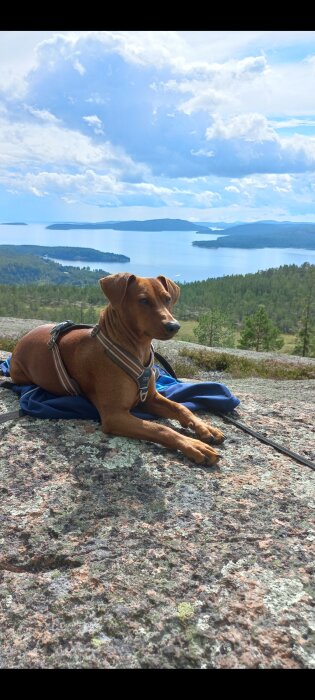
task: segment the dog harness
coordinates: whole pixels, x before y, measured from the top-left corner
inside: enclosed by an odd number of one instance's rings
[[[154,349],[152,343],[150,350],[150,358],[148,366],[144,366],[130,353],[117,344],[107,338],[97,323],[92,330],[91,336],[95,336],[103,346],[108,356],[128,374],[132,377],[138,386],[140,397],[140,401],[144,402],[147,398],[149,382],[153,371],[157,379],[157,368],[153,370],[154,360]]]
[[[53,359],[56,371],[59,379],[66,393],[75,396],[81,393],[78,385],[69,375],[63,363],[57,341],[60,335],[73,329],[92,328],[91,336],[96,337],[103,347],[107,355],[135,381],[138,387],[141,403],[146,400],[148,392],[148,388],[152,373],[154,373],[157,379],[159,372],[158,367],[153,367],[154,363],[154,349],[152,343],[151,345],[149,365],[144,366],[130,353],[106,337],[99,324],[97,324],[93,327],[88,324],[75,324],[71,321],[67,320],[54,326],[50,332],[51,336],[48,346],[52,351]]]

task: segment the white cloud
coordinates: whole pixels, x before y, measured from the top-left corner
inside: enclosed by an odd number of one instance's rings
[[[250,79],[266,71],[268,66],[265,56],[250,56],[240,60],[231,60],[221,63],[202,62],[194,61],[189,62],[184,60],[175,62],[173,66],[178,72],[186,75],[193,74],[194,78],[199,80],[210,79],[218,83],[220,81],[233,78],[235,80],[246,79]]]
[[[296,134],[284,137],[277,134],[263,115],[253,113],[239,115],[223,120],[219,115],[215,113],[212,125],[206,129],[206,138],[210,143],[215,155],[209,162],[210,172],[223,176],[235,175],[242,176],[257,173],[295,173],[315,170],[315,137]],[[193,155],[206,155],[202,148]]]
[[[129,184],[125,192],[125,193],[136,194],[142,194],[145,196],[154,196],[159,198],[164,203],[170,206],[182,206],[183,202],[187,200],[187,197],[193,200],[199,201],[195,192],[190,189],[186,189],[178,186],[168,187],[145,182],[141,183],[137,183],[134,185]]]
[[[78,131],[62,128],[54,124],[38,124],[12,122],[0,120],[0,163],[7,165],[18,164],[22,162],[45,163],[66,163],[70,165],[76,165],[103,164],[114,157],[110,144],[96,146],[85,136]]]
[[[29,189],[29,191],[33,194],[38,197],[42,197],[46,194],[47,194],[46,192],[42,192],[35,187],[34,186],[30,186]]]
[[[250,90],[253,82],[261,81],[263,77],[269,70],[265,56],[251,56],[241,60],[230,60],[221,64],[217,63],[195,62],[188,63],[184,60],[175,64],[178,74],[184,73],[186,77],[190,73],[192,77],[185,80],[172,79],[161,84],[161,88],[170,91],[181,93],[191,93],[191,97],[178,105],[178,109],[189,115],[200,110],[212,111],[218,105],[223,105],[228,109],[235,101],[235,95],[242,85],[242,89]]]
[[[28,88],[28,75],[40,65],[42,48],[50,42],[52,46],[61,36],[63,42],[71,43],[72,48],[81,36],[86,36],[87,32],[76,32],[75,37],[73,33],[65,31],[61,34],[53,31],[0,31],[0,90],[4,91],[11,100],[22,99],[27,94]],[[79,65],[77,65],[76,70],[80,70]]]
[[[190,189],[177,187],[168,187],[148,182],[133,183],[121,181],[114,173],[108,174],[103,174],[87,168],[83,172],[75,174],[64,172],[48,171],[20,173],[12,172],[0,173],[0,184],[4,184],[8,188],[17,193],[22,191],[31,193],[38,197],[55,195],[62,198],[67,204],[71,204],[79,198],[79,200],[103,204],[105,196],[110,198],[118,204],[122,202],[124,197],[128,197],[131,205],[133,200],[141,198],[145,201],[149,198],[157,199],[169,206],[182,206],[188,197],[199,206],[200,204],[209,206],[210,202],[220,198],[220,194],[208,191],[198,195]]]
[[[205,191],[198,193],[195,197],[196,201],[206,207],[213,206],[215,202],[220,200],[222,199],[220,194],[216,192],[208,191],[210,190],[205,190]]]
[[[266,118],[260,114],[253,113],[239,115],[225,121],[217,114],[213,115],[213,123],[206,131],[206,136],[207,140],[220,139],[226,140],[240,138],[246,141],[254,141],[256,142],[268,140],[272,140],[276,138],[275,132],[270,127]]]
[[[215,154],[216,153],[212,150],[207,150],[203,148],[197,150],[191,149],[190,153],[194,156],[204,156],[208,158],[213,158]]]
[[[132,186],[129,185],[129,191],[135,190],[136,191],[142,191],[148,194],[165,195],[171,195],[175,193],[184,193],[185,191],[176,187],[172,188],[162,186],[158,186],[153,183],[149,183],[138,183]]]
[[[229,100],[228,95],[222,91],[220,91],[205,85],[201,91],[196,91],[197,94],[191,98],[179,104],[178,109],[188,115],[190,115],[197,111],[204,110],[211,113],[219,105],[226,104]],[[184,89],[179,90],[184,92]]]
[[[306,58],[305,57],[305,62],[310,64],[311,66],[315,68],[315,55],[311,55]]]
[[[100,118],[96,115],[90,115],[88,116],[83,116],[83,120],[92,128],[93,128],[94,133],[99,135],[104,134],[104,132],[102,128],[102,122]]]
[[[283,120],[275,120],[269,119],[269,125],[275,129],[293,128],[297,128],[301,126],[311,127],[315,126],[315,119],[299,118],[290,118]]]
[[[298,134],[295,134],[290,137],[282,137],[280,141],[283,157],[290,157],[296,161],[297,165],[297,172],[301,169],[306,170],[308,169],[313,170],[315,166],[315,137],[309,137]]]
[[[17,122],[1,117],[0,122],[0,166],[23,168],[31,164],[35,167],[41,164],[58,164],[62,167],[66,166],[77,167],[94,167],[111,169],[121,173],[127,173],[140,177],[148,171],[143,165],[134,163],[132,159],[120,148],[112,146],[108,141],[96,145],[86,136],[79,131],[61,127],[53,122],[26,123]]]
[[[279,50],[283,47],[293,47],[300,44],[302,46],[307,43],[315,45],[315,31],[240,31],[206,31],[194,32],[188,31],[179,33],[186,43],[186,55],[188,60],[223,61],[229,60],[231,56],[247,55],[257,51],[263,52]]]
[[[36,67],[37,63],[36,47],[46,36],[51,36],[51,32],[1,31],[0,34],[0,90],[11,93],[14,98],[23,97],[27,89],[26,77],[29,72]]]
[[[97,93],[93,93],[90,97],[85,99],[86,102],[88,103],[92,103],[100,105],[105,105],[108,100],[107,98],[107,100],[103,97],[102,97]]]
[[[270,188],[276,191],[283,191],[290,192],[295,178],[291,175],[287,174],[261,174],[248,176],[237,180],[237,187],[240,189],[266,189]]]
[[[60,123],[60,119],[57,118],[57,117],[47,110],[41,109],[37,109],[29,105],[25,105],[24,107],[26,111],[33,115],[35,117],[43,121],[53,123]]]
[[[77,200],[73,198],[65,196],[61,198],[66,204],[71,205],[75,204]]]
[[[176,71],[173,62],[171,68],[173,73],[177,73],[177,77],[159,84],[155,81],[155,89],[171,90],[174,92],[190,94],[187,100],[180,102],[176,108],[190,115],[201,110],[210,111],[219,106],[221,116],[225,117],[246,112],[257,112],[269,116],[314,115],[314,64],[311,60],[290,62],[272,63],[263,56],[255,55],[240,60],[230,59],[221,63],[204,62],[202,66],[195,61],[188,61],[183,58],[182,62],[178,62]],[[181,81],[180,77],[184,66],[186,79]]]
[[[123,185],[116,179],[114,175],[101,175],[89,169],[83,173],[77,174],[44,171],[37,173],[28,172],[24,174],[16,173],[8,173],[4,175],[0,175],[0,182],[7,184],[11,183],[23,190],[32,192],[38,196],[44,196],[53,193],[61,193],[67,198],[74,193],[83,195],[107,193],[118,194],[123,192]]]
[[[235,193],[240,193],[240,189],[237,187],[233,185],[229,185],[231,186],[227,186],[223,189],[225,189],[225,191]]]
[[[83,76],[86,72],[86,70],[83,65],[82,65],[78,59],[75,59],[73,63],[73,66],[76,71],[80,73],[79,74]]]
[[[109,31],[100,32],[94,33],[94,38],[103,43],[108,50],[113,50],[123,57],[128,62],[145,65],[154,65],[158,69],[171,64],[174,60],[174,56],[182,55],[185,51],[186,43],[179,33],[174,31],[129,31],[127,32]]]

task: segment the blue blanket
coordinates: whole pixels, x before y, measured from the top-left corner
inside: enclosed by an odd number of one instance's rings
[[[171,400],[182,404],[193,411],[200,410],[224,413],[229,413],[240,404],[240,400],[234,396],[224,384],[215,382],[182,382],[171,377],[165,370],[158,367],[160,374],[156,382],[157,390],[164,396]],[[19,385],[6,383],[7,386],[20,396],[20,408],[28,415],[39,418],[85,419],[100,420],[99,413],[93,404],[86,398],[82,396],[58,396],[50,393],[35,385]],[[156,417],[146,412],[139,405],[130,412],[139,418],[151,419]],[[0,372],[5,376],[10,377],[10,357],[0,364]]]

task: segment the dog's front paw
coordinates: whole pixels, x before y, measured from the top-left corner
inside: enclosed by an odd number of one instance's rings
[[[217,428],[209,427],[209,428],[211,435],[211,439],[210,441],[215,444],[219,444],[223,442],[225,438],[225,435],[219,430]]]
[[[216,464],[220,458],[220,454],[215,450],[209,446],[199,440],[191,438],[185,438],[185,442],[181,448],[185,455],[192,461],[198,464],[204,464],[208,466],[212,466]]]
[[[194,426],[196,434],[197,434],[199,439],[210,444],[218,444],[222,443],[225,437],[223,433],[218,429],[203,422],[201,422]]]

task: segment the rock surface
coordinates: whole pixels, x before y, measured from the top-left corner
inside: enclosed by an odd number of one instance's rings
[[[315,668],[314,547],[314,472],[230,425],[225,426],[226,442],[218,448],[222,457],[217,467],[208,469],[194,466],[182,455],[147,442],[102,435],[97,423],[86,421],[54,421],[23,418],[0,425],[0,668]],[[276,381],[259,379],[236,379],[225,382],[242,403],[235,413],[245,423],[314,461],[314,381]],[[0,413],[18,408],[18,400],[9,390],[0,389]],[[222,419],[200,413],[218,427],[222,427]]]
[[[44,324],[50,321],[45,320],[33,319],[22,319],[11,317],[0,317],[0,337],[10,337],[15,339],[20,337],[29,331],[38,326]]]

